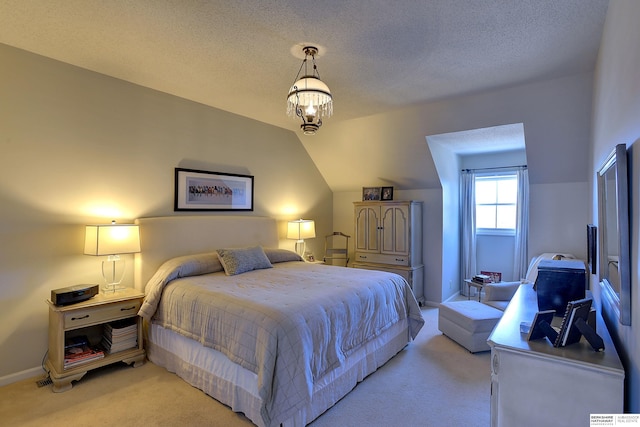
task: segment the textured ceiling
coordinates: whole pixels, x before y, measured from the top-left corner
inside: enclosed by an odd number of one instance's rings
[[[352,119],[438,99],[593,70],[609,0],[367,0],[350,1],[272,0],[198,0],[75,0],[55,1],[0,0],[0,42],[68,63],[285,128],[298,131],[298,122],[285,117],[285,96],[299,68],[298,47],[310,42],[322,48],[317,61],[320,75],[334,93],[336,121]]]

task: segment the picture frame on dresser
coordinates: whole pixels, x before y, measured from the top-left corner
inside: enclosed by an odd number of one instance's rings
[[[175,168],[175,184],[174,211],[253,211],[254,176],[234,174],[179,168]]]
[[[391,186],[387,186],[385,187],[381,187],[381,200],[384,201],[392,201],[393,199],[393,187]]]
[[[363,187],[362,194],[362,200],[365,201],[381,201],[382,187]]]

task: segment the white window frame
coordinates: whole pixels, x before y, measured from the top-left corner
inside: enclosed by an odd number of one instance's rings
[[[517,174],[513,171],[507,171],[499,173],[489,173],[477,175],[474,180],[474,192],[475,190],[476,181],[481,180],[494,181],[506,179],[513,179],[516,183],[516,192],[517,190]],[[480,228],[476,227],[476,235],[512,236],[514,236],[516,232],[516,228]],[[517,194],[515,203],[500,203],[484,204],[487,205],[495,206],[502,205],[514,205],[517,213]],[[474,209],[479,205],[476,200],[476,206]]]

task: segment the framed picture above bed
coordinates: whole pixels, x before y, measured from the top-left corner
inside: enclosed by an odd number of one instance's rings
[[[174,211],[227,211],[231,210],[246,211],[253,211],[253,199],[254,177],[249,175],[230,174],[189,169],[175,168],[175,188]]]

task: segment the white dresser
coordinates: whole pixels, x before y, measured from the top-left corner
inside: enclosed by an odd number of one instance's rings
[[[419,303],[424,303],[424,269],[422,251],[422,202],[412,201],[383,201],[381,202],[355,202],[354,222],[355,232],[355,259],[352,266],[356,268],[370,269],[393,272],[402,276],[406,279]]]
[[[520,333],[520,322],[532,322],[538,307],[536,294],[531,285],[521,285],[488,340],[491,350],[491,425],[495,427],[521,425],[562,427],[589,426],[590,414],[618,414],[623,412],[624,371],[609,334],[599,313],[597,317],[597,332],[605,343],[605,352],[595,352],[583,337],[579,343],[556,349],[547,339],[527,341],[527,334]],[[561,323],[561,317],[555,317],[554,324]]]

